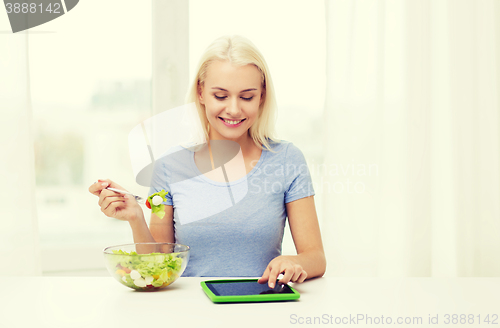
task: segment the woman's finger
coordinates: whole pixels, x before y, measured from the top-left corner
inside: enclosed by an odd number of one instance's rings
[[[268,281],[269,275],[271,269],[270,265],[268,265],[265,270],[262,276],[258,279],[258,283],[262,284]]]
[[[281,273],[279,268],[280,267],[276,266],[272,268],[269,274],[268,284],[270,288],[274,288],[278,275]]]
[[[118,201],[122,203],[125,203],[125,199],[124,199],[123,195],[115,195],[117,196],[111,195],[113,196],[108,196],[104,198],[100,205],[102,210],[104,210],[112,203]]]
[[[127,191],[127,190],[113,181],[109,179],[101,179],[97,181],[101,183],[107,183],[107,186],[105,187],[109,187],[118,189],[122,190]]]
[[[298,283],[300,283],[304,282],[307,277],[308,276],[306,271],[303,270],[300,275],[298,279],[297,280]]]
[[[300,275],[303,271],[302,267],[299,265],[295,265],[294,268],[295,268],[294,273],[291,279],[292,282],[296,282],[299,279]]]
[[[113,201],[115,202],[111,202],[105,209],[101,209],[101,210],[106,216],[111,217],[115,217],[117,213],[117,209],[125,203],[122,201]]]
[[[101,207],[102,205],[102,204],[108,196],[109,197],[120,197],[124,198],[125,196],[125,194],[120,193],[112,191],[107,189],[103,189],[100,194],[99,197],[98,203]]]
[[[294,273],[294,269],[292,266],[288,266],[288,265],[284,267],[283,266],[281,272],[284,272],[283,276],[279,281],[279,283],[286,284],[289,282],[292,277]]]
[[[110,191],[106,189],[102,189],[99,195],[99,199],[98,202],[99,206],[103,206],[102,205],[106,197],[109,197],[116,194],[116,193]]]
[[[99,196],[102,190],[108,186],[109,186],[109,183],[107,182],[101,182],[100,181],[93,183],[89,188],[89,192],[97,196]]]

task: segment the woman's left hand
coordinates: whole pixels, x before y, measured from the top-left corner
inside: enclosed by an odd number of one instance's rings
[[[259,277],[258,283],[262,284],[268,282],[269,288],[274,288],[275,283],[280,273],[283,273],[283,277],[279,281],[279,283],[285,284],[289,282],[296,282],[300,283],[304,281],[307,277],[307,273],[303,269],[301,265],[295,262],[288,256],[282,256],[275,257],[269,264],[260,279]]]

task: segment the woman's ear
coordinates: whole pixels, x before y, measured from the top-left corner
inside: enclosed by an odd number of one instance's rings
[[[262,104],[265,99],[265,89],[263,89],[261,93],[260,99],[259,106]]]
[[[203,94],[203,85],[198,85],[198,95],[199,101],[201,105],[205,105],[204,102],[202,92]]]

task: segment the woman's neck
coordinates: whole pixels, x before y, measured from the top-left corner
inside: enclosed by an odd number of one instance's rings
[[[257,148],[255,143],[253,139],[250,135],[249,133],[244,134],[238,138],[234,139],[229,139],[225,138],[219,134],[213,132],[212,128],[209,133],[209,139],[212,140],[228,140],[233,141],[239,144],[240,147],[244,156],[246,155],[244,154],[252,153]]]

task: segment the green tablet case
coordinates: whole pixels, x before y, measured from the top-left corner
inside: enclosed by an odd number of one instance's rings
[[[212,284],[223,283],[250,282],[257,282],[259,279],[224,279],[222,280],[213,280],[203,281],[200,283],[202,288],[212,302],[217,303],[224,303],[247,302],[258,302],[281,301],[286,301],[295,300],[299,298],[300,294],[290,286],[288,286],[293,293],[279,293],[267,294],[245,295],[238,295],[218,296],[214,294],[206,284],[208,283]]]

